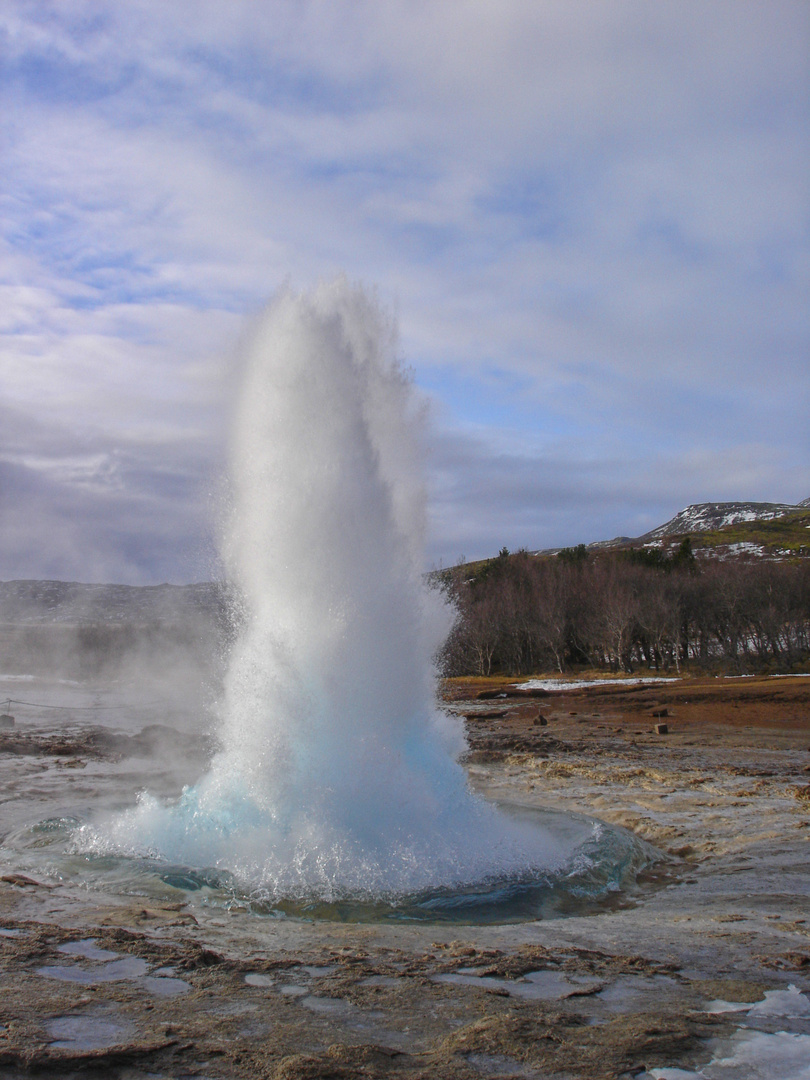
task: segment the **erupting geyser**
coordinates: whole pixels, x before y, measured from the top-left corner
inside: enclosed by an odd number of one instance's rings
[[[394,325],[369,295],[340,278],[302,296],[286,291],[268,307],[248,352],[235,420],[232,450],[232,507],[223,547],[225,563],[244,605],[241,634],[233,650],[224,693],[223,747],[205,777],[170,806],[144,795],[137,807],[86,837],[95,849],[149,855],[187,866],[227,870],[244,890],[271,900],[389,897],[440,887],[463,887],[558,865],[565,856],[543,830],[514,822],[471,794],[454,754],[462,747],[460,730],[437,708],[433,656],[453,617],[439,594],[425,586],[421,570],[424,501],[420,455],[421,410],[397,359]]]

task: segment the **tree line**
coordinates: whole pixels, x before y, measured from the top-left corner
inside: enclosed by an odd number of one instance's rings
[[[502,550],[498,557],[472,567],[463,565],[441,572],[441,585],[456,607],[458,618],[439,656],[445,675],[527,674],[552,669],[562,672],[583,666],[631,673],[639,669],[679,672],[682,666],[725,669],[740,673],[765,669],[788,669],[810,659],[810,560],[793,563],[745,559],[696,561],[687,538],[674,553],[666,554],[655,548],[591,554],[583,545],[546,558]]]

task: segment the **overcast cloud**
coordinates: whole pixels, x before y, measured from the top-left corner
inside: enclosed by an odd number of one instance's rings
[[[502,546],[535,548],[644,532],[692,501],[743,499],[792,502],[810,496],[808,277],[810,8],[804,0],[598,0],[306,0],[31,2],[0,6],[0,91],[3,108],[0,276],[0,579],[45,576],[140,583],[208,577],[223,456],[224,418],[240,334],[282,282],[303,288],[339,270],[374,287],[399,317],[403,356],[433,404],[429,564],[492,554]]]

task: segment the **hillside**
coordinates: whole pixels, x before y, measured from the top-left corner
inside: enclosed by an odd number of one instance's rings
[[[708,527],[667,535],[657,540],[644,540],[643,546],[673,546],[680,542],[684,536],[689,536],[694,554],[700,558],[726,558],[740,556],[773,560],[788,560],[810,558],[810,508],[804,509],[791,509],[777,517],[766,517],[750,520],[736,520],[720,526]]]
[[[780,560],[810,557],[810,499],[796,505],[742,502],[697,504],[687,507],[668,522],[633,541],[625,541],[617,547],[656,547],[665,550],[676,546],[688,536],[695,555],[700,558],[727,558],[737,556],[755,557]]]
[[[588,551],[657,548],[665,553],[678,547],[685,538],[689,538],[692,549],[698,558],[758,557],[778,560],[810,558],[810,498],[794,504],[747,502],[726,502],[691,504],[663,524],[638,537],[622,536],[585,545]],[[561,548],[535,552],[539,555],[556,555]]]
[[[705,503],[691,505],[682,510],[669,521],[644,535],[641,539],[648,541],[671,536],[680,536],[693,534],[697,532],[717,531],[728,526],[773,520],[798,509],[801,504],[785,504],[742,502],[722,502],[720,503]]]

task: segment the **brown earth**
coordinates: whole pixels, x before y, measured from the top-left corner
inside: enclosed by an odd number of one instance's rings
[[[810,750],[810,678],[798,676],[775,679],[771,677],[731,678],[691,678],[668,683],[597,685],[576,690],[526,693],[519,682],[496,679],[456,679],[445,682],[445,699],[452,704],[476,702],[475,710],[466,712],[471,748],[478,749],[482,739],[496,738],[502,733],[527,740],[527,748],[538,746],[538,740],[559,737],[577,741],[596,737],[609,743],[618,735],[621,742],[660,743],[662,736],[656,734],[653,727],[664,720],[668,726],[667,740],[674,745],[693,745],[696,739],[706,746]],[[546,732],[535,730],[540,715],[550,722]],[[500,717],[494,717],[491,707],[494,700],[502,707]],[[491,718],[485,726],[478,722],[489,714]],[[486,710],[476,703],[486,701]]]

